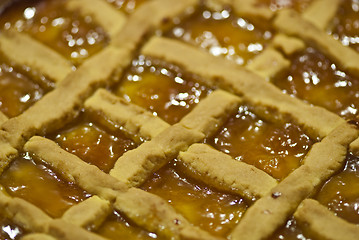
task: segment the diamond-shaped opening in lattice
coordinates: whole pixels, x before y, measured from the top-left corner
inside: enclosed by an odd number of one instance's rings
[[[152,177],[141,186],[142,189],[157,195],[168,201],[177,211],[193,224],[215,235],[226,237],[230,232],[239,222],[244,213],[248,207],[248,203],[240,196],[238,196],[217,190],[212,187],[199,182],[189,177],[185,172],[188,171],[181,162],[175,159],[152,175]]]
[[[359,1],[355,0],[347,0],[343,1],[339,8],[337,13],[333,21],[329,26],[328,32],[336,39],[341,41],[344,46],[349,46],[359,52]]]
[[[296,218],[292,217],[285,223],[285,225],[276,230],[276,231],[272,236],[267,239],[270,240],[284,240],[282,239],[291,240],[310,240],[315,238],[311,238],[310,234],[303,225],[299,224],[295,219]]]
[[[105,0],[108,2],[113,5],[116,9],[120,9],[123,12],[127,14],[131,14],[132,13],[141,5],[147,1],[150,1],[148,0]]]
[[[162,61],[145,57],[142,55],[132,61],[132,66],[125,72],[119,85],[115,87],[114,92],[121,97],[152,112],[167,122],[173,124],[179,121],[184,116],[191,111],[194,106],[203,98],[207,96],[212,90],[212,89],[204,85],[199,77],[185,72],[175,65],[169,64]]]
[[[67,209],[90,196],[89,194],[71,182],[64,180],[62,176],[50,168],[44,162],[36,161],[27,153],[24,153],[12,161],[8,168],[4,171],[0,177],[0,185],[2,185],[8,194],[13,197],[19,197],[33,204],[41,209],[49,215],[56,218],[61,216]]]
[[[33,104],[37,101],[42,98],[45,93],[51,89],[51,82],[47,80],[44,76],[40,76],[29,68],[25,66],[21,68],[18,67],[14,68],[13,66],[9,65],[7,61],[0,57],[0,111],[4,113],[7,117],[15,117],[23,112]]]
[[[77,156],[86,162],[96,166],[103,171],[107,173],[112,169],[117,159],[127,151],[135,148],[141,141],[140,137],[134,136],[130,136],[122,127],[112,123],[112,122],[100,113],[85,111],[80,114],[80,116],[55,133],[51,133],[48,137],[56,142],[61,147],[67,151]]]
[[[221,11],[213,11],[204,7],[200,7],[192,16],[181,21],[175,21],[175,26],[166,33],[165,36],[182,40],[183,41],[205,49],[215,56],[221,56],[234,61],[241,65],[247,64],[253,57],[262,52],[273,36],[273,31],[268,24],[263,21],[259,21],[255,23],[234,14],[232,10],[228,9],[224,9]]]
[[[359,157],[349,153],[346,159],[346,163],[344,169],[329,179],[322,187],[319,191],[314,198],[318,200],[322,204],[326,206],[338,216],[350,222],[355,224],[359,224],[359,161]]]
[[[26,235],[26,231],[12,222],[12,221],[5,217],[1,215],[0,216],[0,239],[5,239],[3,240],[12,239],[20,239],[25,233]]]
[[[276,179],[280,180],[284,179],[287,175],[300,166],[304,157],[314,142],[310,137],[305,134],[300,127],[290,122],[284,124],[265,121],[259,117],[247,106],[240,106],[238,112],[231,116],[228,120],[212,138],[206,139],[206,143],[221,151],[230,155],[237,160],[242,161],[255,166],[260,169],[266,172]]]
[[[73,64],[78,65],[90,56],[96,53],[106,46],[109,40],[107,35],[102,28],[97,25],[90,16],[83,17],[76,11],[72,12],[66,9],[65,5],[66,1],[62,0],[37,0],[35,1],[16,1],[0,15],[0,29],[14,29],[20,32],[26,32],[36,39],[58,52],[71,61]]]
[[[267,7],[271,9],[272,11],[276,11],[285,8],[291,8],[299,12],[303,12],[310,4],[310,3],[314,1],[314,0],[268,0],[257,0],[257,6],[263,7]]]
[[[154,233],[148,232],[130,221],[117,212],[115,211],[110,214],[104,222],[95,232],[100,235],[106,238],[115,240],[120,239],[139,239],[144,240],[157,239],[157,235]]]
[[[303,51],[293,55],[291,59],[292,64],[289,70],[285,73],[285,77],[276,77],[273,83],[287,93],[293,95],[310,103],[316,105],[323,107],[341,116],[346,119],[351,119],[358,114],[359,102],[359,79],[343,71],[324,55],[313,47],[309,47]]]

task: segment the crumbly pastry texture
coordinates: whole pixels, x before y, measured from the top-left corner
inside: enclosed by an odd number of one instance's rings
[[[0,112],[0,172],[5,171],[14,159],[22,153],[27,151],[36,161],[45,163],[65,179],[89,193],[91,197],[71,207],[59,218],[52,217],[36,206],[20,198],[10,196],[4,191],[0,191],[1,214],[25,230],[24,240],[83,239],[105,239],[91,230],[97,229],[113,211],[119,212],[136,225],[165,239],[226,239],[214,235],[193,224],[162,198],[139,188],[156,171],[175,158],[182,163],[186,173],[192,178],[221,191],[242,197],[252,202],[239,222],[226,237],[230,239],[267,239],[292,216],[318,239],[358,239],[359,227],[340,218],[316,200],[310,199],[328,179],[343,168],[348,152],[359,153],[359,123],[355,121],[346,121],[338,115],[325,109],[284,93],[271,82],[290,66],[289,55],[299,52],[309,46],[315,46],[346,72],[359,78],[359,53],[329,36],[325,31],[339,7],[341,0],[332,0],[330,6],[326,0],[314,0],[302,14],[289,9],[283,9],[275,12],[258,5],[255,0],[214,0],[210,1],[186,0],[148,0],[131,14],[125,14],[118,11],[105,0],[67,0],[65,8],[91,18],[105,29],[110,39],[108,46],[76,67],[56,51],[25,34],[14,31],[1,31],[0,36],[0,54],[17,66],[25,66],[41,74],[54,83],[54,88],[32,106],[17,117],[8,118]],[[290,121],[299,125],[311,137],[318,140],[306,155],[301,165],[280,181],[254,166],[238,161],[230,156],[211,147],[204,141],[219,131],[231,115],[235,114],[241,104],[249,105],[255,114],[270,122],[283,123]],[[166,30],[173,24],[172,19],[186,18],[204,3],[214,9],[233,9],[234,13],[249,18],[258,18],[271,23],[277,32],[265,50],[246,66],[242,67],[231,61],[211,54],[192,45],[162,36],[156,30]],[[172,125],[145,109],[127,101],[109,91],[108,87],[116,84],[120,77],[139,53],[178,66],[183,70],[198,77],[200,83],[210,87],[212,91],[178,122]],[[104,116],[112,126],[123,129],[140,146],[125,153],[117,159],[112,169],[107,173],[66,151],[53,141],[42,136],[60,129],[79,115],[82,110]]]

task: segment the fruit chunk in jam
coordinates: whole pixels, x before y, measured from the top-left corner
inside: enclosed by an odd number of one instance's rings
[[[241,65],[245,64],[256,55],[260,53],[269,42],[272,36],[272,34],[268,27],[262,23],[263,27],[257,24],[254,24],[242,18],[234,16],[232,12],[228,10],[223,10],[220,12],[216,12],[202,9],[188,19],[184,20],[178,24],[170,31],[166,35],[173,38],[177,38],[183,41],[187,42],[205,49],[215,56],[222,56],[232,60]]]
[[[359,157],[348,153],[347,157],[347,161],[344,170],[331,178],[327,181],[318,193],[315,198],[322,204],[326,206],[331,210],[344,219],[355,224],[359,224]]]
[[[313,0],[268,0],[257,0],[258,6],[264,6],[262,5],[269,7],[272,11],[276,11],[283,8],[290,8],[294,9],[299,12],[303,12]]]
[[[114,5],[117,9],[122,9],[120,10],[128,14],[132,13],[142,4],[148,0],[108,0],[106,1]]]
[[[181,163],[174,160],[153,174],[152,179],[148,180],[141,188],[157,195],[165,199],[181,214],[192,223],[215,235],[224,236],[228,235],[232,229],[236,226],[247,208],[247,205],[241,197],[222,192],[206,186],[192,179],[188,178],[181,173],[185,171]]]
[[[4,63],[0,65],[0,111],[9,117],[14,117],[20,114],[24,111],[43,96],[44,92],[42,88],[37,84],[32,81],[26,76],[22,74],[17,72],[11,67]]]
[[[253,165],[269,174],[277,179],[283,179],[293,170],[300,166],[301,161],[313,142],[299,127],[291,123],[279,124],[271,123],[260,119],[245,106],[241,106],[236,114],[230,118],[220,131],[211,138],[206,140],[206,142],[221,151],[230,155],[236,159]]]
[[[298,97],[307,101],[315,105],[321,106],[341,116],[346,119],[351,119],[357,115],[359,104],[359,79],[351,76],[337,68],[331,61],[318,51],[312,48],[308,48],[303,52],[292,57],[292,65],[286,78],[276,78],[273,83],[276,85],[287,93]]]
[[[106,45],[108,40],[106,34],[103,29],[95,24],[90,16],[81,17],[77,11],[73,12],[66,10],[65,1],[61,0],[42,0],[32,1],[26,0],[24,1],[17,1],[2,14],[0,18],[0,28],[5,30],[10,29],[14,29],[20,32],[26,32],[36,39],[52,48],[70,60],[76,65],[80,64],[88,57],[99,51]]]
[[[152,112],[171,124],[178,122],[182,117],[192,110],[193,106],[199,102],[204,97],[208,95],[211,90],[207,87],[197,82],[196,77],[182,72],[179,68],[168,64],[167,65],[163,64],[158,61],[148,59],[141,55],[138,59],[133,61],[133,65],[125,74],[116,92],[120,96],[131,102],[144,108]]]
[[[334,19],[329,32],[336,39],[340,40],[343,45],[352,47],[354,49],[359,52],[359,0],[347,0],[343,1]]]
[[[109,239],[117,240],[118,239],[139,239],[143,240],[158,239],[156,234],[148,232],[133,224],[128,222],[127,220],[122,217],[119,213],[115,212],[109,216],[108,217],[102,225],[96,232],[100,235]]]
[[[61,130],[56,134],[50,137],[61,146],[65,150],[76,155],[86,162],[94,165],[106,172],[110,171],[119,157],[125,152],[134,148],[137,146],[132,140],[128,138],[124,132],[118,131],[111,133],[112,131],[101,125],[101,116],[93,113],[85,113],[76,121],[75,121]]]
[[[81,189],[72,183],[62,180],[60,176],[41,163],[35,163],[28,154],[23,154],[11,163],[8,169],[5,170],[0,177],[0,183],[12,197],[20,197],[35,205],[53,217],[60,217],[67,209],[90,196]]]

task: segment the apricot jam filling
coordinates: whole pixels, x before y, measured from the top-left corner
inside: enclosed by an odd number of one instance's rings
[[[183,41],[208,50],[213,56],[222,56],[232,60],[241,65],[244,65],[257,54],[261,53],[272,37],[272,33],[269,27],[264,22],[255,24],[241,17],[237,17],[229,10],[223,10],[220,12],[211,11],[206,9],[201,9],[190,17],[176,24],[174,28],[164,35],[181,40]]]
[[[20,114],[37,101],[45,94],[43,88],[22,73],[18,72],[12,67],[6,64],[0,62],[0,111],[4,113],[7,117],[14,117]]]
[[[350,222],[355,224],[359,224],[359,157],[348,153],[347,157],[347,161],[343,171],[335,175],[326,182],[315,197],[320,203],[326,206],[337,215]]]
[[[221,151],[230,155],[237,160],[242,161],[255,166],[260,169],[266,172],[278,180],[284,179],[290,172],[299,167],[303,158],[311,146],[314,142],[297,126],[291,123],[279,124],[269,122],[262,120],[258,117],[245,106],[241,106],[238,111],[234,116],[230,117],[226,124],[212,137],[206,140],[206,142]]]
[[[334,19],[329,32],[334,38],[341,41],[343,45],[348,46],[358,51],[359,51],[359,0],[347,0],[343,1]]]
[[[113,5],[118,9],[119,9],[124,12],[124,13],[129,14],[133,13],[139,6],[149,0],[108,0],[106,1],[110,3]]]
[[[144,230],[134,224],[131,223],[117,212],[115,211],[114,213],[108,216],[108,217],[102,225],[96,232],[98,234],[106,238],[115,240],[120,239],[137,239],[142,240],[159,239],[155,233],[151,233]]]
[[[270,240],[284,240],[282,239],[289,240],[310,240],[310,238],[308,238],[307,234],[302,228],[296,221],[294,217],[292,217],[287,221],[285,225],[279,228],[272,236],[267,239]]]
[[[0,235],[0,239],[3,240],[11,240],[20,239],[23,235],[25,232],[24,230],[13,223],[8,219],[1,216],[0,217],[0,229],[1,227]]]
[[[36,163],[29,154],[25,153],[16,159],[10,164],[9,168],[4,171],[0,177],[0,183],[12,197],[20,197],[37,206],[51,216],[56,218],[61,216],[67,209],[90,196],[84,191],[70,182],[65,181],[56,173],[43,164],[41,163]]]
[[[224,236],[228,235],[233,228],[237,225],[248,206],[240,196],[236,196],[216,190],[188,177],[182,173],[185,172],[184,167],[179,161],[174,160],[153,174],[153,177],[146,182],[141,188],[157,195],[168,201],[174,208],[193,224],[215,235]]]
[[[321,106],[341,116],[346,119],[351,119],[357,115],[359,104],[359,80],[342,71],[325,56],[313,48],[308,48],[303,52],[292,57],[292,64],[286,78],[276,78],[273,83],[285,92],[289,94],[305,100],[315,105]]]
[[[66,126],[58,132],[49,136],[49,137],[59,144],[62,148],[71,153],[74,154],[86,162],[96,166],[104,172],[109,172],[113,167],[116,161],[123,153],[136,147],[138,145],[127,136],[125,132],[120,130],[114,131],[101,124],[100,115],[98,114],[85,112],[75,121]]]
[[[303,12],[313,0],[268,0],[257,0],[258,6],[264,6],[269,7],[272,11],[276,11],[281,9],[284,8],[290,8],[294,9],[299,12]]]
[[[120,84],[115,91],[116,94],[124,98],[128,101],[140,106],[150,111],[155,115],[160,117],[164,120],[171,124],[178,122],[182,117],[191,111],[194,106],[204,97],[210,93],[211,89],[199,83],[199,79],[195,76],[186,73],[182,71],[177,67],[169,64],[165,64],[157,60],[152,60],[143,56],[139,56],[139,58],[135,60],[130,68],[125,74]]]
[[[0,28],[5,30],[10,29],[14,29],[20,32],[26,32],[39,41],[47,45],[57,51],[76,65],[80,64],[87,58],[100,50],[107,45],[108,38],[103,29],[95,24],[90,16],[82,17],[77,11],[73,12],[66,10],[65,6],[65,0],[38,0],[34,1],[28,0],[16,1],[16,4],[12,4],[9,8],[5,10],[0,19]]]

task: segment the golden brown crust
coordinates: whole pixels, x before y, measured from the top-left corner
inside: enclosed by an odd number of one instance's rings
[[[91,16],[97,24],[99,24],[110,36],[110,37],[114,36],[118,32],[119,32],[126,22],[127,19],[124,13],[118,11],[105,1],[101,0],[68,0],[65,4],[66,8],[72,11],[78,10],[84,16]],[[101,11],[98,10],[101,9]]]
[[[99,112],[101,113],[117,125],[121,126],[134,137],[138,136],[145,139],[150,139],[156,136],[170,125],[158,117],[154,116],[153,114],[138,106],[133,104],[129,103],[123,99],[118,97],[103,89],[99,89],[94,95],[86,100],[85,104],[85,108],[90,111]]]
[[[84,162],[74,155],[71,154],[62,149],[55,143],[50,140],[40,137],[33,137],[28,141],[24,147],[26,151],[30,152],[35,158],[39,158],[46,162],[59,173],[65,174],[66,179],[71,180],[88,192],[96,195],[111,202],[115,201],[114,208],[124,214],[137,224],[143,227],[149,231],[153,231],[161,235],[171,236],[175,239],[179,239],[183,234],[190,236],[194,239],[217,239],[199,228],[193,226],[173,209],[167,202],[159,197],[136,188],[127,189],[123,183],[104,173],[99,169]],[[63,233],[66,237],[71,236],[62,226],[71,226],[62,220],[61,227],[51,223],[49,234],[59,237]],[[162,226],[167,226],[164,230]],[[177,219],[181,221],[173,221]],[[152,221],[145,221],[150,219]]]
[[[184,164],[186,168],[186,172],[192,177],[205,183],[210,186],[214,186],[218,189],[240,195],[250,200],[251,200],[265,196],[271,189],[277,185],[277,181],[266,173],[248,164],[235,160],[230,156],[218,151],[207,145],[203,144],[192,144],[188,150],[179,154],[179,158]]]
[[[325,30],[333,19],[337,11],[339,6],[342,1],[340,0],[333,0],[328,4],[328,0],[315,0],[308,6],[302,14],[302,18],[310,22],[320,29]],[[325,11],[322,10],[325,9]]]
[[[235,93],[241,97],[252,106],[256,106],[254,112],[261,108],[273,110],[284,115],[288,115],[303,127],[308,134],[315,138],[319,136],[323,137],[345,121],[335,114],[328,111],[322,108],[311,106],[298,99],[289,96],[283,93],[277,88],[259,76],[231,62],[224,59],[212,56],[210,54],[181,42],[164,38],[153,37],[142,49],[142,53],[146,55],[156,57],[177,65],[188,72],[194,73],[203,77],[208,85],[213,86],[218,86],[224,89]],[[265,115],[259,110],[257,114],[264,118],[270,118],[275,115]]]
[[[21,240],[55,240],[57,239],[49,235],[42,233],[31,233],[33,234],[28,234],[22,237],[21,236]]]
[[[305,44],[302,40],[299,39],[294,37],[290,37],[284,34],[279,33],[277,34],[276,34],[271,43],[274,48],[279,50],[285,54],[287,56],[289,56],[295,53],[305,49],[306,45]]]
[[[136,188],[132,188],[124,194],[119,194],[114,205],[116,209],[124,213],[140,226],[145,227],[148,231],[153,231],[169,239],[221,239],[210,235],[210,234],[191,224],[182,216],[174,211],[174,209],[170,208],[165,200],[157,196]],[[162,226],[159,229],[158,226]]]
[[[110,213],[112,209],[110,205],[110,202],[102,199],[97,196],[93,196],[75,205],[70,208],[63,214],[62,219],[65,221],[77,226],[88,229],[95,229],[99,227],[104,221]]]
[[[358,238],[359,234],[359,226],[348,222],[334,215],[335,214],[315,200],[309,199],[305,199],[298,208],[294,215],[295,218],[300,225],[303,226],[306,231],[310,232],[311,236],[316,237],[316,239],[337,240],[354,240]]]
[[[28,66],[34,71],[38,72],[56,83],[62,81],[67,75],[73,71],[71,63],[58,53],[41,43],[35,40],[23,33],[12,31],[3,31],[0,35],[0,51],[3,55],[17,66]]]
[[[236,110],[240,99],[222,91],[215,91],[202,101],[186,116],[178,123],[166,129],[150,141],[143,144],[137,148],[127,152],[121,157],[117,161],[114,167],[110,172],[110,174],[124,182],[130,186],[139,186],[154,172],[178,155],[179,152],[187,149],[191,144],[202,141],[205,137],[213,134],[228,116],[227,114]]]
[[[304,160],[304,164],[295,170],[286,178],[275,187],[271,191],[268,195],[260,199],[248,209],[243,218],[231,234],[232,238],[237,239],[241,238],[246,239],[263,239],[272,235],[279,226],[283,225],[301,202],[315,192],[316,188],[322,184],[332,175],[343,166],[347,152],[347,147],[354,139],[358,137],[359,132],[353,125],[347,124],[343,124],[337,128],[319,143],[314,144]]]
[[[357,64],[359,61],[359,53],[352,49],[344,46],[338,41],[333,38],[325,32],[321,30],[314,25],[300,17],[295,11],[287,9],[289,10],[283,10],[278,13],[274,21],[274,25],[278,30],[283,32],[289,35],[298,37],[302,39],[308,43],[308,44],[312,44],[322,52],[329,57],[344,70],[356,76],[359,76],[359,65]]]
[[[245,67],[251,71],[256,73],[262,77],[267,80],[271,79],[290,67],[290,61],[283,57],[283,55],[274,49],[272,48],[266,48],[262,53],[253,59],[254,60]]]
[[[264,20],[268,20],[272,18],[274,14],[275,13],[268,8],[266,7],[260,7],[257,0],[232,0],[232,5],[235,12],[238,16],[242,16],[248,18],[258,17],[264,19]]]

